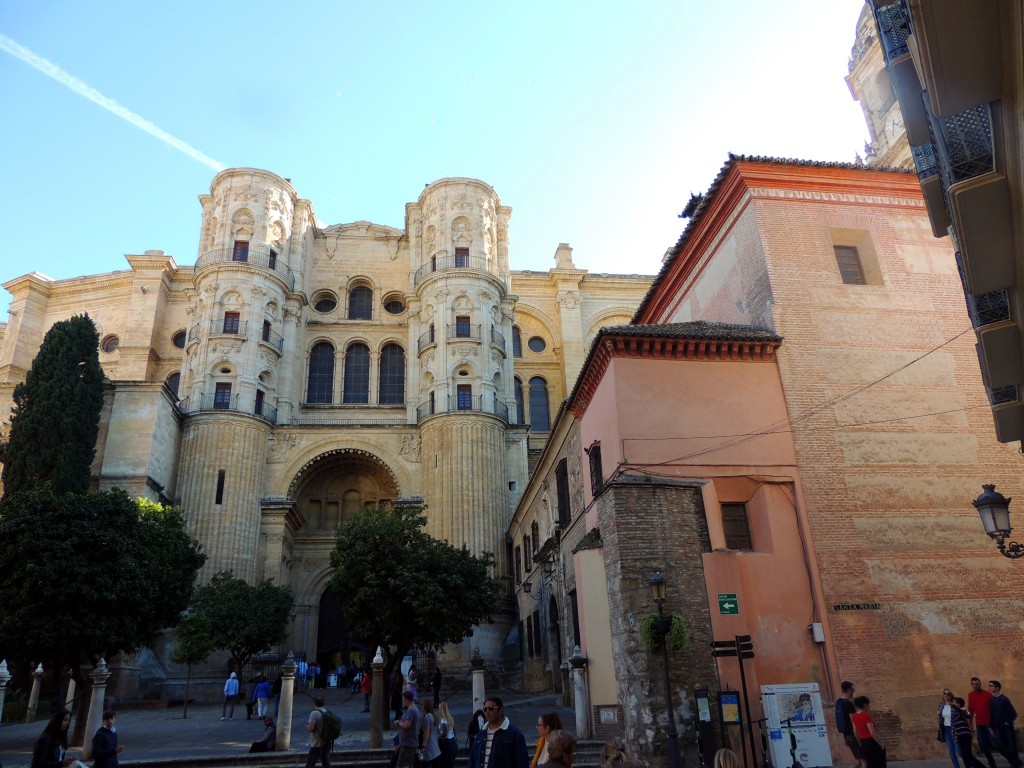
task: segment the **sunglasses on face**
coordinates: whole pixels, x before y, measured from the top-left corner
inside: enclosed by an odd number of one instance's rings
[[[493,706],[487,706],[483,707],[483,712],[489,712],[496,711],[500,708],[499,707]]]

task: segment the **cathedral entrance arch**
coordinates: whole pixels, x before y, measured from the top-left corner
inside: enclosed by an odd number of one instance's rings
[[[339,449],[324,453],[300,469],[293,480],[288,495],[295,500],[305,519],[299,535],[328,535],[333,537],[337,528],[364,506],[393,502],[399,498],[400,490],[396,477],[388,465],[370,452],[357,449]]]

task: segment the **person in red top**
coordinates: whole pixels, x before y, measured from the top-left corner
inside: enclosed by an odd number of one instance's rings
[[[367,671],[364,671],[360,684],[360,690],[364,698],[364,708],[361,712],[369,712],[372,688],[372,679],[371,672]]]
[[[972,676],[971,681],[972,690],[968,693],[967,708],[975,726],[978,739],[979,747],[986,757],[990,768],[996,768],[992,750],[992,740],[990,728],[990,702],[992,698],[992,693],[982,687],[980,678]]]
[[[855,736],[860,744],[869,768],[887,768],[886,751],[878,741],[874,722],[870,712],[870,699],[865,696],[860,696],[853,699],[856,710],[850,717]]]

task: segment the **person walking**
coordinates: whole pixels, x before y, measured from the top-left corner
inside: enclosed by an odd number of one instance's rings
[[[423,733],[421,757],[421,764],[426,768],[438,768],[441,757],[441,751],[439,743],[439,735],[435,720],[433,700],[427,699],[423,702]]]
[[[955,696],[952,717],[952,727],[959,754],[965,764],[966,768],[985,768],[985,765],[974,757],[972,746],[972,733],[969,713],[965,708],[965,703],[963,699]]]
[[[836,728],[854,759],[853,768],[864,768],[864,756],[859,742],[854,732],[850,718],[856,711],[853,701],[855,690],[854,683],[844,680],[841,684],[841,696],[835,701],[835,712]]]
[[[396,667],[392,674],[390,682],[390,706],[394,713],[393,720],[398,721],[402,715],[402,694],[404,679],[400,668]]]
[[[271,686],[265,675],[260,674],[255,691],[255,696],[257,704],[257,713],[259,718],[262,719],[268,714],[268,705],[271,695]]]
[[[366,713],[370,711],[370,705],[372,690],[372,674],[368,671],[363,671],[360,683],[360,690],[364,699],[364,707],[362,712]]]
[[[118,737],[115,724],[116,720],[116,713],[111,710],[107,710],[102,713],[102,725],[96,732],[92,739],[92,746],[93,756],[95,760],[93,768],[118,768],[119,764],[118,756],[124,751],[124,746],[118,746]]]
[[[867,764],[867,768],[886,768],[887,764],[886,751],[878,741],[875,725],[870,712],[870,699],[865,696],[860,696],[853,699],[856,710],[851,719],[855,735],[859,742]]]
[[[441,768],[453,768],[458,750],[458,743],[456,733],[456,723],[446,701],[442,701],[438,709],[439,722],[438,726],[439,742],[442,754]]]
[[[535,754],[531,763],[531,768],[538,768],[538,766],[548,762],[548,738],[553,731],[562,730],[563,726],[561,719],[557,712],[552,712],[539,715],[537,724],[538,738],[536,743]]]
[[[1002,693],[1001,683],[997,680],[990,680],[988,686],[992,694],[989,704],[990,712],[990,726],[995,739],[997,750],[1009,761],[1012,768],[1021,768],[1021,761],[1019,756],[1015,737],[1014,722],[1017,717],[1017,713],[1010,699]]]
[[[397,764],[397,768],[413,768],[416,761],[419,744],[419,731],[423,717],[416,705],[414,694],[408,690],[402,693],[403,707],[403,715],[395,721],[395,725],[401,729]]]
[[[222,715],[221,720],[232,719],[235,701],[239,691],[239,684],[236,672],[231,672],[225,683],[223,691],[224,693],[224,700],[222,708]]]
[[[310,736],[310,748],[307,755],[306,768],[315,768],[318,758],[323,768],[331,768],[330,759],[330,745],[323,737],[324,698],[317,695],[314,699],[314,707],[307,720],[306,728]]]
[[[983,688],[979,677],[971,677],[971,690],[968,694],[967,707],[976,729],[979,747],[987,759],[989,768],[997,768],[992,753],[992,738],[990,724],[990,702],[993,694],[989,691]]]
[[[435,666],[431,681],[431,685],[433,697],[433,704],[436,709],[440,704],[440,694],[443,680],[440,668]]]
[[[469,762],[469,768],[529,768],[530,759],[526,748],[525,739],[521,731],[511,723],[504,713],[502,700],[496,696],[490,696],[485,701],[483,712],[487,724],[479,731],[472,745]]]
[[[78,761],[67,755],[68,743],[67,733],[71,720],[71,713],[64,709],[60,709],[52,715],[42,733],[33,746],[31,768],[65,768]]]
[[[953,768],[960,768],[952,726],[952,712],[954,704],[954,695],[950,689],[944,689],[942,693],[942,701],[938,708],[938,725],[949,754]],[[869,757],[869,768],[871,767]]]
[[[413,694],[414,701],[418,701],[418,691],[417,672],[415,667],[413,664],[409,669],[406,678],[406,690]]]

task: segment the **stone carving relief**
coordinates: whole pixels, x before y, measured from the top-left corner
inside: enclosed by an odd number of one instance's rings
[[[276,356],[265,351],[260,351],[260,359],[269,369],[273,370],[276,366],[278,362]]]
[[[434,367],[434,351],[429,351],[422,357],[422,365],[424,370],[431,374],[435,372]]]
[[[492,362],[500,366],[504,364],[504,358],[500,353],[496,351],[492,351],[491,358]]]
[[[426,233],[426,255],[429,256],[434,253],[436,246],[436,235],[437,237],[436,228],[432,225],[428,225]]]
[[[460,211],[464,211],[472,209],[473,205],[467,198],[466,193],[464,192],[452,203],[452,208]]]
[[[279,308],[277,303],[273,301],[269,301],[265,308],[265,312],[270,318],[275,320],[279,318],[278,312]]]
[[[283,249],[283,245],[285,237],[284,225],[279,221],[275,221],[271,227],[270,238],[271,243],[278,249]]]
[[[203,246],[202,250],[205,252],[212,250],[215,246],[217,233],[219,226],[219,221],[214,215],[208,218],[206,229],[203,236]]]
[[[461,294],[453,301],[452,306],[455,311],[468,311],[472,310],[474,305],[467,295]]]
[[[253,296],[258,298],[262,297],[266,295],[266,291],[262,288],[258,286],[254,285],[250,287],[250,292]]]
[[[270,449],[268,459],[268,463],[281,463],[285,461],[288,455],[295,447],[298,441],[297,434],[285,432],[270,437]]]
[[[576,309],[579,305],[579,295],[577,291],[571,290],[563,293],[558,296],[558,303],[563,309],[570,310]]]
[[[465,344],[456,346],[454,349],[455,354],[461,357],[464,362],[471,357],[478,357],[478,346]]]
[[[240,308],[243,302],[241,296],[235,291],[232,290],[225,292],[221,298],[221,304],[226,308],[234,310]]]
[[[491,292],[486,290],[479,290],[478,297],[482,305],[487,305],[492,303],[496,301],[497,297]]]
[[[242,349],[242,341],[229,343],[225,342],[215,342],[209,347],[212,354],[236,355],[240,354]]]
[[[464,216],[459,216],[452,223],[452,239],[456,242],[471,242],[471,224],[470,219]]]
[[[406,460],[412,463],[418,463],[421,459],[421,439],[419,435],[406,435],[401,438],[399,452]]]

